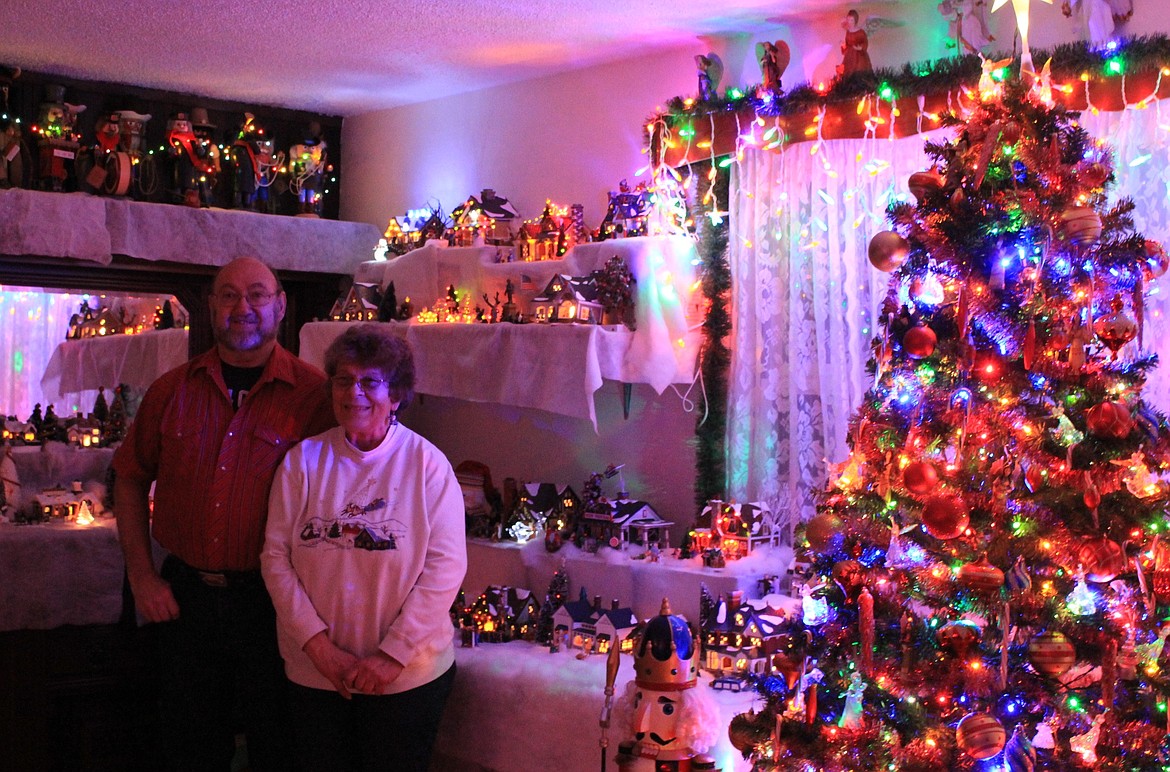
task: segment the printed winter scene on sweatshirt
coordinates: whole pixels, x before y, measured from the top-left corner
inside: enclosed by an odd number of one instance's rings
[[[354,499],[362,500],[361,495],[352,498],[335,517],[325,516],[313,516],[306,521],[300,533],[301,547],[324,547],[336,549],[359,549],[371,551],[396,550],[399,541],[406,533],[405,525],[399,520],[385,516],[388,510],[387,501],[381,497],[374,498],[363,504],[355,503]],[[367,484],[365,488],[367,492],[371,486]]]

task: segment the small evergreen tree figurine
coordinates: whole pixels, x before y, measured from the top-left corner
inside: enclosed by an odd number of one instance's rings
[[[925,145],[936,168],[910,176],[915,203],[895,203],[888,212],[893,226],[870,241],[870,262],[893,275],[872,363],[874,384],[849,425],[851,456],[836,467],[804,532],[818,579],[805,600],[825,603],[828,611],[791,623],[797,661],[817,661],[824,676],[811,720],[787,721],[746,747],[757,769],[926,770],[1054,769],[1161,770],[1169,763],[1166,706],[1170,677],[1160,661],[1170,603],[1170,551],[1160,535],[1168,525],[1170,426],[1142,397],[1143,383],[1156,358],[1137,350],[1146,283],[1166,272],[1169,261],[1161,246],[1134,232],[1131,202],[1108,203],[1112,155],[1054,102],[1043,72],[1032,83],[981,81],[980,100],[965,121],[952,117],[955,139]],[[764,723],[773,727],[795,710],[784,683],[771,684]]]
[[[109,408],[104,391],[104,387],[99,386],[97,395],[92,412],[95,419],[100,423],[104,425],[109,416]]]
[[[634,305],[634,289],[635,279],[624,259],[618,254],[608,260],[602,268],[594,272],[598,300],[612,320],[606,323],[624,323],[632,329],[634,325],[633,309]]]

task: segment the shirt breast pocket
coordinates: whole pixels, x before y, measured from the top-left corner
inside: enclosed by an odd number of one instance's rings
[[[250,461],[252,466],[257,469],[274,469],[279,465],[289,448],[294,444],[294,440],[286,435],[269,427],[258,427],[253,433],[250,445]]]

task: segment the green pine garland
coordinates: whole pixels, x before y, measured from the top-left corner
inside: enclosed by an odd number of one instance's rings
[[[730,351],[725,341],[731,330],[731,318],[728,306],[731,286],[731,273],[727,254],[729,225],[726,215],[712,219],[708,212],[725,212],[728,199],[729,174],[721,170],[714,183],[714,198],[709,205],[699,205],[695,218],[699,238],[698,249],[701,262],[701,291],[710,305],[702,326],[703,338],[699,364],[705,389],[707,409],[696,421],[696,467],[695,500],[699,512],[710,499],[724,499],[726,491],[726,449],[727,397],[730,360]],[[695,179],[706,179],[696,166]]]

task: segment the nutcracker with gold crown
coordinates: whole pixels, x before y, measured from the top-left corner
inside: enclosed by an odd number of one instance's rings
[[[721,731],[718,713],[713,697],[707,690],[694,688],[698,682],[698,634],[683,616],[672,614],[668,600],[664,599],[660,613],[642,624],[632,633],[635,676],[614,708],[614,725],[621,731],[628,731],[632,738],[620,743],[616,760],[619,770],[631,772],[686,772],[690,770],[716,770],[715,762],[706,753],[715,743]]]

